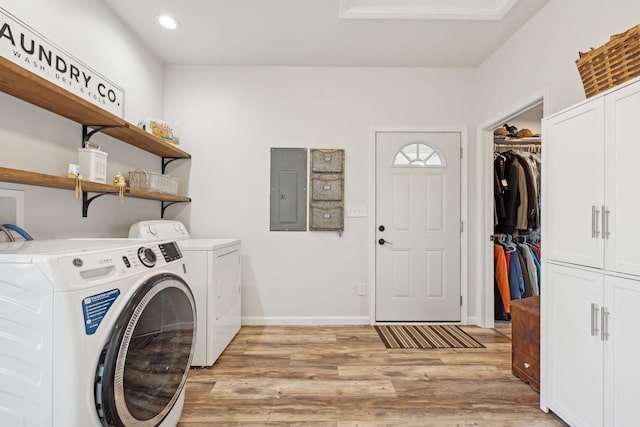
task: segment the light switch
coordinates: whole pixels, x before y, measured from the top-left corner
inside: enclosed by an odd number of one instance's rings
[[[347,205],[346,212],[347,217],[366,217],[367,215],[366,205]]]

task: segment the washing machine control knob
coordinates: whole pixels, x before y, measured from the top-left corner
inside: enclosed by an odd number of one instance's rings
[[[157,259],[155,252],[150,248],[146,247],[142,247],[138,249],[138,256],[143,265],[150,268],[155,266]]]

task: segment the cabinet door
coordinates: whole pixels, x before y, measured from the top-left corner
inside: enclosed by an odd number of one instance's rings
[[[638,384],[640,384],[640,371],[638,367],[638,357],[640,353],[640,340],[637,335],[640,328],[640,316],[638,316],[638,307],[640,307],[640,282],[633,280],[611,277],[606,276],[605,281],[605,306],[610,314],[604,318],[605,322],[604,329],[609,335],[604,345],[605,351],[605,426],[638,426]]]
[[[605,148],[606,152],[605,175],[605,210],[604,221],[605,269],[630,274],[640,275],[640,258],[638,254],[638,243],[640,239],[640,201],[637,190],[640,153],[640,133],[638,129],[640,109],[640,82],[611,93],[605,97],[606,127]]]
[[[546,368],[547,399],[548,407],[572,425],[593,427],[603,425],[603,346],[599,332],[595,332],[595,324],[600,325],[599,318],[603,296],[603,274],[560,265],[546,264],[547,272],[546,300],[547,304],[546,343],[547,370]],[[592,304],[596,304],[598,309],[596,313]]]
[[[604,266],[603,242],[600,236],[601,229],[599,220],[601,207],[604,202],[604,99],[600,97],[557,116],[553,116],[543,122],[544,151],[543,155],[545,160],[543,166],[545,198],[542,205],[544,211],[543,222],[546,259],[600,268]]]

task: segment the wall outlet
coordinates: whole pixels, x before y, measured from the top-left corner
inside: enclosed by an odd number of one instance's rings
[[[363,282],[359,282],[357,286],[359,296],[365,296],[366,294],[366,284]]]

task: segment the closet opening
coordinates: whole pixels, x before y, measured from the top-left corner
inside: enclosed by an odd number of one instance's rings
[[[511,321],[511,301],[540,296],[541,251],[540,226],[541,199],[540,194],[541,162],[541,120],[543,116],[542,103],[506,121],[503,125],[494,129],[493,154],[494,188],[494,232],[492,236],[494,247],[494,321]]]
[[[541,99],[534,103],[488,128],[493,133],[492,144],[491,172],[493,177],[491,211],[492,223],[490,238],[492,242],[492,258],[492,264],[489,268],[492,273],[493,295],[492,301],[493,313],[484,313],[493,317],[495,327],[511,333],[511,302],[540,295],[541,263],[542,243],[540,236],[540,227],[541,197],[540,192],[542,140],[541,129],[541,122],[543,115],[543,104]]]

